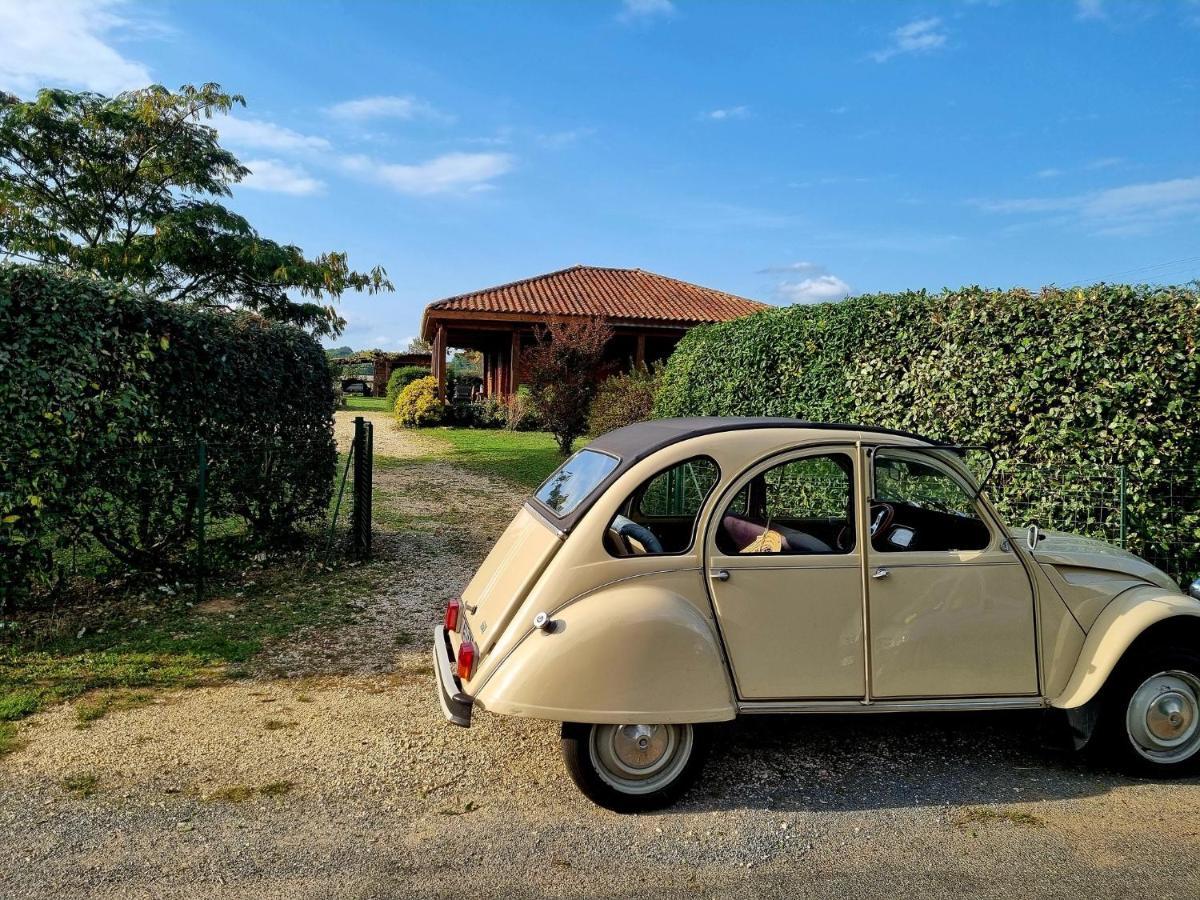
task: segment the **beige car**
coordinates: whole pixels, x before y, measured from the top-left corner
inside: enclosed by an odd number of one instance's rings
[[[582,791],[600,805],[625,812],[669,805],[696,779],[702,765],[704,725],[742,715],[1034,709],[1059,710],[1078,748],[1102,746],[1134,769],[1167,776],[1195,771],[1200,749],[1200,604],[1157,568],[1120,549],[1083,537],[1007,529],[965,466],[965,453],[904,432],[782,419],[695,418],[646,422],[605,434],[565,462],[521,509],[433,637],[439,700],[449,721],[468,727],[475,706],[496,714],[560,721],[566,768]]]

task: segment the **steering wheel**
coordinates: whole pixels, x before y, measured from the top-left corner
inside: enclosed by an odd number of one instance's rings
[[[635,552],[628,539],[632,538],[640,543],[649,554],[661,554],[663,550],[660,540],[649,528],[622,515],[617,515],[610,526],[610,530],[616,535],[623,539],[622,542],[631,552]]]
[[[895,509],[892,504],[882,501],[873,501],[869,507],[869,532],[872,537],[879,533],[885,533],[894,521],[895,517]],[[842,528],[838,535],[836,543],[839,550],[845,550],[849,548],[850,526],[848,525]]]

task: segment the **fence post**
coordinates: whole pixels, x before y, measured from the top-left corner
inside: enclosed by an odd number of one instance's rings
[[[195,587],[197,601],[203,599],[206,562],[205,548],[207,475],[207,462],[206,443],[202,438],[197,441],[197,498],[196,507],[197,529],[197,555]]]
[[[1126,463],[1122,462],[1119,467],[1119,546],[1123,549],[1127,549],[1127,482],[1128,468]]]
[[[355,556],[360,559],[369,559],[372,551],[372,536],[371,532],[372,508],[373,424],[360,415],[354,419],[355,432],[354,437],[354,508],[352,518],[352,545]]]

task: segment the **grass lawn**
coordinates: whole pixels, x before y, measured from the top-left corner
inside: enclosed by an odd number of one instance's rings
[[[496,429],[436,428],[426,430],[421,433],[446,442],[449,450],[439,457],[468,469],[498,476],[531,489],[540,485],[562,462],[554,439],[550,434],[539,432],[512,432]]]
[[[363,397],[348,395],[345,398],[344,409],[355,411],[386,412],[391,412],[391,408],[386,397],[381,398],[371,397]]]
[[[20,745],[14,723],[48,705],[86,695],[89,699],[77,707],[80,728],[109,711],[149,703],[155,690],[195,686],[241,677],[244,665],[268,640],[281,638],[303,626],[333,626],[350,620],[350,600],[363,590],[369,577],[364,568],[335,572],[302,563],[299,559],[254,571],[252,580],[227,586],[212,584],[204,604],[194,607],[190,593],[169,597],[151,591],[93,611],[79,609],[61,617],[51,616],[9,637],[0,649],[0,756]]]

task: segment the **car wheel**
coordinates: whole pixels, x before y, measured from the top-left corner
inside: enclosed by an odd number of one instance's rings
[[[1105,734],[1105,745],[1122,767],[1134,773],[1156,777],[1180,777],[1194,774],[1200,766],[1200,655],[1189,650],[1164,648],[1138,657],[1121,666],[1108,689],[1100,724]]]
[[[564,723],[562,733],[562,750],[567,769],[574,782],[587,797],[599,805],[614,811],[624,813],[654,810],[673,804],[694,782],[702,767],[705,749],[701,732],[690,724],[626,725]]]

